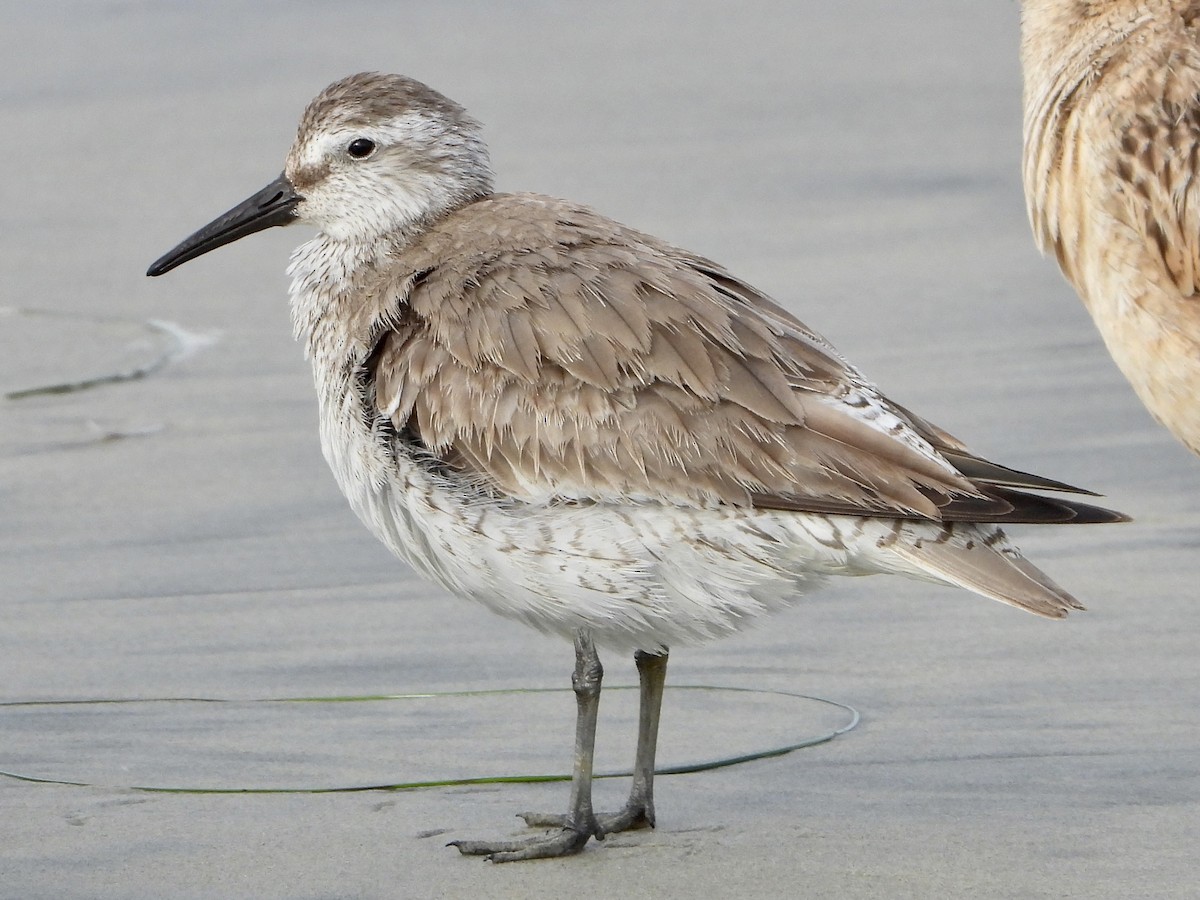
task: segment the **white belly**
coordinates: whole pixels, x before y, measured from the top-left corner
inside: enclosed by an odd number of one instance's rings
[[[352,402],[323,404],[321,429],[324,453],[352,507],[377,538],[421,574],[459,596],[478,601],[494,611],[544,631],[569,637],[579,628],[589,628],[598,644],[625,651],[695,643],[740,630],[759,616],[777,610],[830,574],[857,575],[900,569],[895,557],[860,552],[892,533],[893,522],[725,508],[701,509],[652,505],[555,504],[533,505],[496,499],[463,487],[402,447],[395,458],[370,434]]]

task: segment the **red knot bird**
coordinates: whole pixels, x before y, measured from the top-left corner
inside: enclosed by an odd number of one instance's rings
[[[952,436],[887,398],[819,336],[766,296],[717,264],[567,201],[529,193],[496,194],[480,127],[459,105],[417,81],[397,75],[357,74],[330,85],[307,107],[281,177],[182,242],[148,269],[153,276],[265,227],[302,222],[320,229],[292,257],[290,300],[295,329],[313,365],[324,455],[354,510],[378,539],[423,576],[498,613],[575,642],[576,763],[566,815],[526,815],[527,822],[552,829],[525,841],[457,841],[458,850],[502,861],[577,853],[591,837],[654,824],[653,774],[668,648],[728,635],[779,609],[832,575],[898,574],[961,587],[1046,617],[1060,618],[1080,603],[1019,554],[1000,528],[1005,523],[1092,523],[1124,520],[1119,513],[1030,491],[1085,492],[983,460]],[[632,791],[624,808],[609,815],[592,811],[592,756],[602,672],[595,645],[633,654],[640,679],[640,714]]]
[[[1195,0],[1024,0],[1022,13],[1024,88],[1024,181],[1030,218],[1040,250],[1053,254],[1090,313],[1112,357],[1149,411],[1193,452],[1200,453],[1200,201],[1200,3]]]

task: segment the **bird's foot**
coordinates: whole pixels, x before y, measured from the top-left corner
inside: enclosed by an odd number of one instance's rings
[[[602,840],[605,835],[631,830],[655,827],[655,821],[653,804],[639,801],[631,801],[620,811],[613,813],[596,813],[597,830],[596,838]],[[545,814],[526,812],[518,815],[531,827],[567,827],[567,817],[560,814]]]
[[[541,818],[548,822],[552,819],[558,820],[552,824],[560,826],[557,832],[521,841],[453,841],[446,845],[455,847],[464,855],[478,855],[497,863],[523,860],[564,857],[579,853],[591,837],[603,838],[594,819],[590,826],[582,828],[565,824],[567,816],[545,816]],[[523,815],[527,822],[530,821],[528,815]]]

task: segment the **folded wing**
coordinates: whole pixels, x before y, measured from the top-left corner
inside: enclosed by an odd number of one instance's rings
[[[475,203],[404,250],[382,288],[396,294],[395,315],[380,328],[364,373],[379,415],[450,467],[495,493],[533,502],[561,500],[739,506],[947,521],[1113,521],[1115,514],[1082,504],[1027,494],[1024,489],[1073,490],[1069,486],[1010,470],[974,456],[949,435],[887,400],[822,339],[769,299],[708,260],[685,253],[577,206],[531,195],[516,195]]]

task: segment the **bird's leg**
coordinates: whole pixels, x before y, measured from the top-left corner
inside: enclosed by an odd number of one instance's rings
[[[645,827],[653,828],[655,824],[653,789],[657,742],[668,655],[665,648],[661,653],[650,653],[639,651],[634,656],[639,675],[639,726],[631,792],[624,809],[613,815],[601,817],[601,827],[606,833]]]
[[[523,841],[456,841],[449,843],[466,855],[483,855],[495,862],[567,856],[579,852],[591,837],[603,837],[592,806],[592,785],[594,746],[603,669],[589,633],[580,629],[575,638],[576,663],[571,682],[577,699],[577,717],[573,777],[568,811],[565,817],[553,817],[553,824],[561,829],[556,833]],[[549,819],[525,814],[527,821],[534,818]]]
[[[639,675],[639,726],[631,792],[624,808],[616,813],[601,814],[597,816],[602,834],[612,833],[646,827],[654,827],[655,817],[653,798],[653,785],[657,740],[668,657],[665,649],[658,653],[636,652],[635,661]],[[544,816],[527,813],[522,815],[531,826],[565,826],[566,820],[561,816]]]

